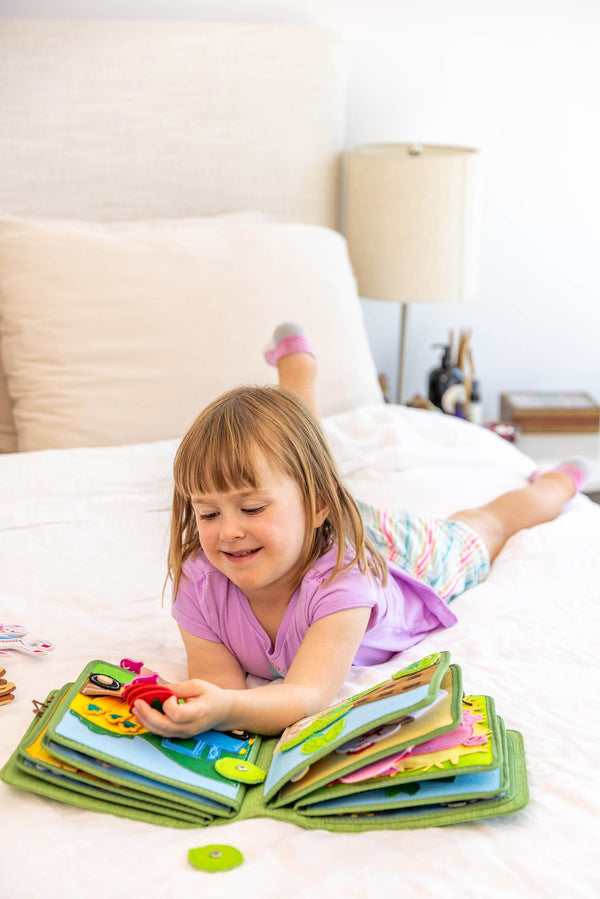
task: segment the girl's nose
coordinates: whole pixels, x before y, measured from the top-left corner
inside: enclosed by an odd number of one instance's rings
[[[233,515],[221,515],[221,525],[220,536],[223,541],[228,542],[244,536],[245,532],[240,516],[232,514]]]

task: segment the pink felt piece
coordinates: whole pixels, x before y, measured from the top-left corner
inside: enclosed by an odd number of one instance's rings
[[[134,672],[139,675],[144,665],[144,662],[137,662],[128,658],[123,658],[120,662],[120,667],[127,671]]]
[[[152,684],[157,684],[159,676],[156,672],[150,675],[140,676],[135,677],[132,681],[132,684],[139,684],[143,683]]]
[[[398,763],[407,757],[440,751],[462,745],[468,747],[485,744],[487,737],[483,734],[477,736],[474,732],[474,725],[484,717],[464,710],[461,724],[457,728],[430,740],[406,749],[401,752],[373,763],[340,778],[338,782],[354,783],[375,777],[391,776],[398,772]]]

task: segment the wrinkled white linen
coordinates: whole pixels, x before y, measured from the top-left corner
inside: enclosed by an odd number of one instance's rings
[[[448,649],[462,668],[466,691],[492,694],[507,725],[524,733],[531,790],[531,805],[513,817],[438,829],[330,834],[263,819],[198,830],[173,830],[75,808],[0,785],[0,806],[8,840],[0,883],[0,895],[27,899],[38,890],[47,897],[157,897],[257,895],[261,897],[370,896],[594,896],[600,893],[596,847],[599,781],[593,747],[598,744],[597,694],[598,690],[600,567],[600,507],[579,496],[556,521],[514,536],[498,558],[487,581],[453,602],[459,623],[448,631],[435,632],[422,643],[383,667],[352,670],[344,689],[347,695],[434,649]],[[25,624],[31,636],[51,639],[57,648],[45,658],[33,658],[14,653],[0,660],[17,689],[15,702],[0,708],[0,765],[9,757],[31,719],[31,701],[75,678],[90,659],[140,658],[171,680],[185,677],[184,657],[166,596],[161,602],[169,519],[170,471],[176,441],[143,445],[50,451],[0,457],[0,622]],[[446,515],[523,484],[534,463],[509,444],[485,430],[445,416],[397,407],[373,406],[331,417],[324,422],[335,454],[356,495],[371,502]],[[207,875],[188,866],[187,849],[213,842],[233,844],[245,854],[245,865],[225,875]]]

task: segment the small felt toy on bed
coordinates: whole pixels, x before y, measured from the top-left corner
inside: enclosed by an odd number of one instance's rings
[[[0,656],[8,655],[8,651],[16,651],[30,655],[43,655],[51,651],[54,647],[53,643],[37,638],[26,638],[28,631],[23,626],[16,624],[0,624]]]
[[[435,826],[507,814],[526,806],[528,795],[522,736],[506,730],[490,696],[463,696],[461,671],[446,651],[429,656],[401,670],[386,681],[286,729],[279,741],[237,731],[229,733],[210,731],[185,739],[165,739],[148,732],[136,721],[130,706],[140,694],[160,701],[172,691],[100,660],[89,664],[75,683],[53,693],[41,718],[33,723],[1,775],[7,783],[77,805],[164,825],[187,827],[223,823],[234,818],[272,817],[306,827],[332,830],[395,829]]]
[[[0,666],[0,706],[5,705],[14,700],[14,696],[15,684],[7,681],[4,677],[6,670]]]

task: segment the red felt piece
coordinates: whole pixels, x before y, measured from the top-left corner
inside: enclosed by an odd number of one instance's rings
[[[173,691],[162,685],[143,683],[128,684],[122,691],[122,698],[129,706],[130,710],[133,710],[133,705],[138,699],[142,699],[151,705],[156,700],[162,703],[168,698],[175,695]]]

